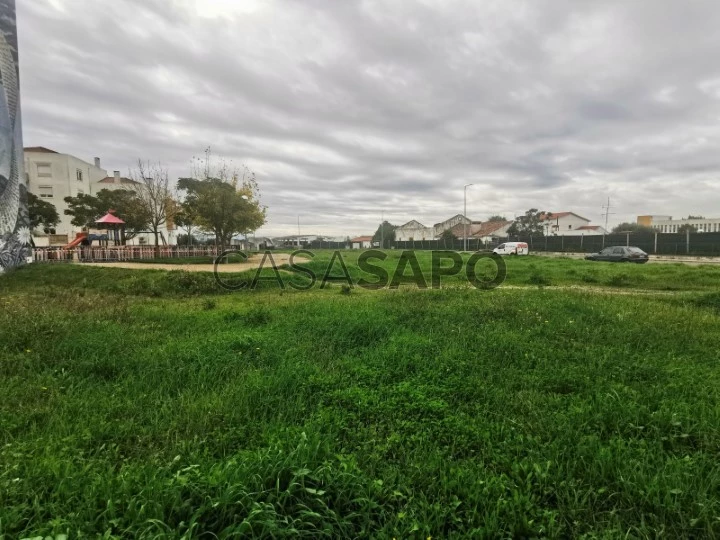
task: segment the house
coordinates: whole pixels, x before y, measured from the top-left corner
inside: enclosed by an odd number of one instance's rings
[[[471,220],[465,217],[462,214],[458,214],[442,222],[434,224],[432,227],[427,227],[414,219],[400,226],[395,229],[395,241],[413,241],[434,240],[438,238],[447,230],[452,229],[461,224],[471,224]]]
[[[359,236],[361,237],[351,238],[350,242],[352,249],[368,249],[372,247],[372,236]]]
[[[569,232],[590,224],[590,220],[571,212],[564,212],[546,213],[541,218],[545,236],[555,235],[559,236],[568,235]]]
[[[479,238],[484,244],[488,244],[502,238],[508,238],[508,232],[514,221],[490,221],[482,223],[479,229],[472,234],[473,238]]]
[[[466,217],[461,214],[456,214],[456,215],[440,223],[436,223],[433,227],[433,238],[437,239],[447,230],[460,225],[471,225],[472,221]]]
[[[408,241],[425,240],[433,240],[435,235],[434,231],[434,227],[427,227],[415,220],[412,220],[395,228],[395,240],[404,242]]]
[[[63,245],[74,239],[81,228],[71,223],[72,217],[65,214],[68,204],[63,200],[67,197],[76,197],[83,194],[95,195],[102,189],[121,189],[136,190],[138,183],[130,179],[122,177],[119,171],[114,171],[113,176],[108,176],[108,171],[102,168],[100,158],[95,157],[94,162],[90,163],[69,154],[64,154],[42,146],[24,148],[24,161],[28,191],[36,195],[41,199],[54,205],[60,218],[52,237],[58,244]],[[154,235],[148,231],[137,234],[133,239],[128,240],[128,244],[154,244]],[[160,232],[167,243],[176,244],[175,227],[171,223],[161,228]],[[37,237],[35,241],[37,246],[49,245],[50,236]]]
[[[514,221],[492,221],[484,222],[474,221],[469,224],[459,223],[450,229],[455,237],[459,239],[464,239],[466,231],[468,239],[481,239],[483,243],[488,243],[498,238],[508,238],[508,230]]]

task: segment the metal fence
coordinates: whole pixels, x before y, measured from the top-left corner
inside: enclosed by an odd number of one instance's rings
[[[590,253],[599,251],[608,246],[636,246],[650,254],[673,255],[720,256],[720,233],[623,233],[593,236],[567,236],[519,237],[519,241],[526,241],[530,246],[531,251]]]
[[[493,248],[506,241],[520,241],[528,243],[531,252],[549,252],[588,253],[597,252],[608,246],[636,246],[650,254],[679,255],[720,256],[720,233],[627,233],[603,235],[563,236],[515,236],[504,239],[497,239],[489,243],[484,243],[479,239],[468,239],[467,248],[470,252]],[[394,245],[395,249],[438,250],[464,250],[463,239],[441,240],[397,241]]]
[[[33,253],[33,261],[38,262],[68,262],[79,261],[88,262],[121,261],[143,260],[161,258],[216,257],[219,252],[215,246],[195,247],[161,246],[157,255],[154,246],[124,246],[122,247],[80,247],[71,249],[53,248],[34,248]]]
[[[720,232],[714,233],[659,233],[655,234],[637,233],[579,236],[522,236],[499,239],[486,243],[478,239],[467,239],[467,247],[468,251],[478,251],[489,250],[506,241],[522,241],[528,243],[531,252],[591,253],[599,251],[608,246],[636,246],[651,254],[672,255],[720,256]],[[162,258],[217,257],[218,249],[214,246],[199,246],[195,247],[165,246],[160,247],[158,256],[154,246],[126,246],[122,247],[80,247],[71,249],[53,248],[37,248],[33,250],[34,262],[57,261],[126,261]],[[460,251],[464,249],[463,239],[397,241],[392,244],[392,249],[409,250],[451,250]],[[318,241],[302,245],[302,249],[344,249],[348,247],[345,243]],[[282,249],[298,249],[295,245]]]

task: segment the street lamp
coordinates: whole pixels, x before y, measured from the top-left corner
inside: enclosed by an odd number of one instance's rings
[[[467,187],[474,185],[473,183],[464,185],[464,211],[463,216],[465,220],[464,223],[464,242],[463,244],[465,253],[467,250],[467,194]]]
[[[248,240],[248,235],[246,231],[245,236],[245,248],[249,253],[250,249],[250,248]],[[243,194],[242,196],[241,194],[241,199],[245,201],[249,201],[249,197],[248,196]]]

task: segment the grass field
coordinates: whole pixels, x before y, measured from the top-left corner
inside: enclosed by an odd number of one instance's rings
[[[720,268],[673,265],[628,266],[559,259],[529,258],[509,261],[507,287],[489,291],[465,287],[454,277],[443,290],[346,290],[337,285],[300,292],[266,283],[260,290],[229,293],[216,288],[211,274],[34,265],[0,277],[0,532],[6,539],[61,534],[71,537],[172,538],[254,537],[401,538],[506,537],[667,538],[720,536]],[[322,274],[331,255],[322,252],[307,266]],[[360,276],[354,254],[346,253],[350,274]],[[419,254],[423,270],[428,273],[429,255]]]

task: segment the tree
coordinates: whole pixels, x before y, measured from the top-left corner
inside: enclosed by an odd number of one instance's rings
[[[186,201],[179,205],[179,207],[174,217],[174,223],[180,228],[185,230],[189,245],[192,245],[193,238],[193,231],[196,227],[197,223],[197,218],[194,212],[193,206]]]
[[[447,229],[443,231],[439,237],[439,239],[443,241],[443,245],[447,248],[447,242],[450,241],[451,245],[452,246],[457,238],[457,237],[452,230],[453,229]]]
[[[131,172],[131,179],[135,181],[137,185],[136,193],[144,213],[148,218],[148,226],[154,237],[156,256],[159,256],[159,232],[161,227],[174,218],[175,207],[168,172],[159,164],[142,163],[142,160],[138,160],[137,170]]]
[[[97,229],[96,220],[112,210],[115,215],[125,221],[126,233],[126,239],[131,239],[139,232],[147,229],[150,218],[144,206],[134,191],[125,189],[115,190],[103,189],[94,196],[86,194],[82,194],[75,197],[67,197],[63,200],[69,205],[64,214],[72,216],[71,224],[86,229]]]
[[[651,227],[646,226],[635,223],[626,222],[620,224],[613,228],[611,232],[614,234],[625,233],[635,233],[654,234],[656,231]]]
[[[696,233],[698,228],[694,225],[690,224],[684,224],[680,226],[679,225],[677,232],[680,233],[685,234],[689,231],[691,233]],[[701,218],[694,218],[697,219],[703,219]],[[692,218],[687,218],[690,219],[694,219]]]
[[[60,222],[60,217],[55,206],[47,201],[44,201],[32,193],[28,193],[27,196],[28,211],[30,220],[30,229],[32,230],[42,226],[43,230],[47,233],[51,232],[56,225]]]
[[[494,215],[490,217],[489,217],[487,221],[490,222],[503,222],[507,221],[506,216]]]
[[[215,235],[216,243],[222,252],[231,242],[232,237],[238,234],[246,234],[257,229],[265,223],[266,208],[259,204],[260,191],[253,172],[244,166],[240,171],[232,170],[225,164],[213,172],[206,163],[205,171],[195,177],[178,179],[178,189],[186,193],[183,207],[193,215],[197,225]]]
[[[707,219],[703,216],[698,216],[690,215],[685,219],[691,220],[696,219],[700,220],[701,219]]]
[[[526,235],[527,236],[543,236],[544,234],[543,220],[547,215],[547,213],[534,208],[527,210],[523,216],[518,216],[508,230],[508,234],[512,236]]]
[[[372,241],[379,243],[382,241],[383,245],[379,247],[384,249],[388,248],[395,240],[395,230],[397,226],[391,224],[387,221],[383,221],[382,225],[379,225],[377,230],[373,236]]]

